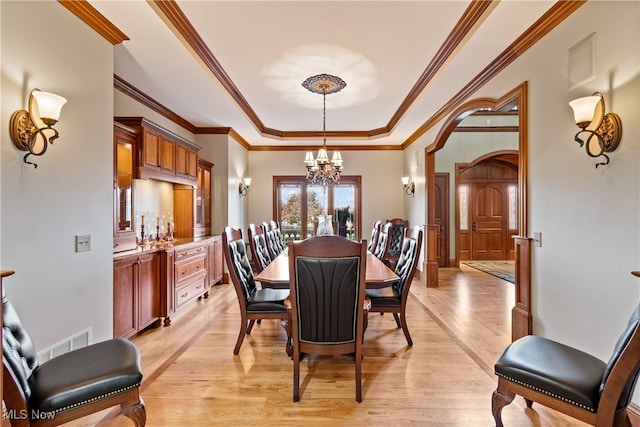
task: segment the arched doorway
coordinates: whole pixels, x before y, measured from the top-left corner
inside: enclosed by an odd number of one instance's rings
[[[446,143],[451,134],[457,126],[464,118],[478,110],[487,109],[498,111],[509,111],[515,109],[519,112],[518,121],[519,133],[518,150],[519,154],[518,165],[518,233],[514,239],[515,245],[514,249],[516,269],[516,303],[512,313],[512,338],[532,333],[532,319],[530,301],[530,241],[528,237],[527,204],[528,197],[527,190],[527,161],[528,157],[527,140],[527,82],[520,85],[499,99],[481,98],[469,101],[463,104],[454,111],[445,122],[433,143],[425,148],[425,182],[427,222],[426,233],[426,255],[424,268],[427,287],[438,287],[437,236],[440,228],[435,219],[436,215],[435,206],[435,178],[436,174],[435,161],[435,155]]]

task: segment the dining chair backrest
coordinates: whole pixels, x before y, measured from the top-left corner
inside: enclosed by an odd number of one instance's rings
[[[403,299],[407,298],[410,286],[413,280],[419,259],[423,236],[423,232],[420,226],[415,226],[406,230],[405,235],[399,257],[395,267],[395,273],[399,276],[400,280],[394,283],[394,285]]]
[[[362,345],[364,330],[364,303],[366,283],[365,273],[366,267],[366,241],[362,243],[352,241],[340,236],[317,236],[302,241],[290,242],[288,247],[290,283],[291,323],[291,335],[293,343],[294,375],[294,401],[298,401],[299,367],[301,354],[354,354],[356,363],[356,402],[361,400],[361,375]]]
[[[268,266],[272,260],[268,249],[266,239],[261,227],[252,223],[249,226],[248,231],[248,235],[251,252],[255,267],[258,273]]]
[[[227,226],[222,234],[223,242],[223,250],[225,259],[229,272],[229,276],[235,288],[241,308],[241,310],[245,310],[248,302],[256,292],[257,288],[252,269],[246,253],[246,245],[243,239],[241,230],[232,228]]]
[[[384,226],[382,226],[378,235],[375,249],[374,254],[378,259],[383,260],[385,259],[388,249],[389,238],[389,234],[392,224],[387,222]]]
[[[399,218],[388,219],[386,223],[392,224],[388,237],[388,246],[387,255],[393,257],[397,257],[401,249],[402,245],[402,241],[405,235],[405,231],[409,228],[409,223],[407,220]]]
[[[368,244],[368,248],[367,248],[369,252],[374,253],[377,245],[377,241],[378,237],[381,227],[382,222],[379,220],[375,222],[374,221],[373,227],[371,233],[370,239]]]

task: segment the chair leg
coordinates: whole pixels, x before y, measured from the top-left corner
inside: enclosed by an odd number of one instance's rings
[[[411,346],[413,345],[412,339],[410,335],[406,321],[406,315],[401,315],[399,321],[400,319],[401,327],[402,329],[406,338],[408,345]],[[397,321],[398,320],[396,316],[398,316],[395,312],[394,314],[394,318],[395,316]]]
[[[253,327],[255,323],[255,319],[253,319],[249,321],[249,324],[247,328],[246,334],[250,335]]]
[[[501,415],[502,409],[513,401],[515,394],[511,392],[506,391],[506,392],[500,389],[500,379],[499,381],[498,388],[493,392],[492,397],[492,414],[494,418],[496,427],[504,427],[501,419]]]
[[[356,375],[356,402],[359,403],[362,401],[362,397],[361,374],[361,367],[362,357],[356,353],[355,363]]]
[[[242,316],[241,321],[240,329],[239,333],[233,353],[235,355],[237,355],[243,342],[245,336],[248,332],[247,320],[245,316]]]
[[[526,405],[528,408],[532,408],[533,402],[532,400],[524,398]]]
[[[393,313],[393,316],[397,326],[397,328],[402,328],[400,320],[399,315],[398,313]]]
[[[146,423],[146,410],[144,402],[142,398],[138,396],[138,400],[135,402],[129,402],[121,404],[121,410],[124,415],[133,421],[136,427],[144,427]]]
[[[300,400],[299,393],[300,359],[300,354],[299,352],[295,353],[293,358],[294,360],[294,365],[293,386],[293,402],[297,402]]]

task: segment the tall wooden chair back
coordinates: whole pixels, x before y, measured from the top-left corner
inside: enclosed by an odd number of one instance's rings
[[[294,369],[293,400],[299,401],[300,360],[303,354],[333,355],[338,354],[353,354],[355,359],[356,377],[356,402],[362,401],[361,380],[362,346],[365,320],[364,314],[366,254],[366,241],[360,243],[351,241],[339,236],[320,236],[301,241],[289,242],[290,295]]]

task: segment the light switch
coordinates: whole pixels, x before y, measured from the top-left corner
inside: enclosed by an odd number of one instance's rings
[[[91,236],[89,235],[77,235],[76,234],[75,239],[76,249],[75,247],[76,252],[80,252],[89,251],[91,250]]]
[[[542,247],[541,232],[534,232],[533,235],[533,246],[536,247]]]

